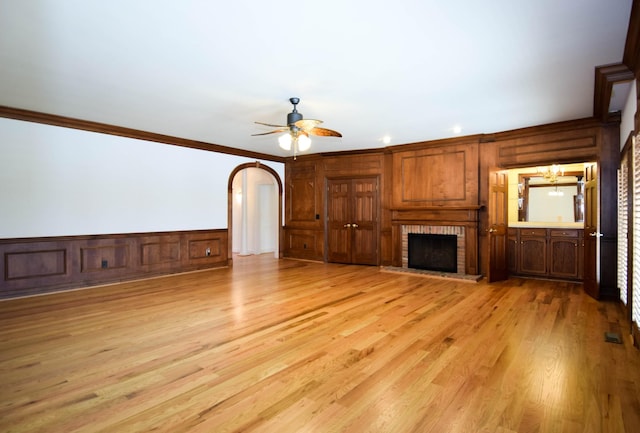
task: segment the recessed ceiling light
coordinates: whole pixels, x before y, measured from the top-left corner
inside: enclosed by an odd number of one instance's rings
[[[453,133],[457,135],[458,133],[459,135],[462,131],[462,127],[459,125],[455,125],[452,129]]]
[[[391,141],[391,137],[389,135],[385,135],[382,139],[382,142],[385,144],[389,144]]]

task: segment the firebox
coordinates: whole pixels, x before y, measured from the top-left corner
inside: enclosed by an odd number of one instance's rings
[[[408,268],[455,273],[457,272],[457,236],[449,234],[426,234],[408,233]]]

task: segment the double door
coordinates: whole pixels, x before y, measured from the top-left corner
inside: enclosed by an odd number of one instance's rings
[[[327,180],[327,261],[338,263],[374,265],[379,264],[378,240],[379,236],[378,209],[379,197],[378,186],[379,182],[377,177],[364,177],[360,178],[335,178]]]

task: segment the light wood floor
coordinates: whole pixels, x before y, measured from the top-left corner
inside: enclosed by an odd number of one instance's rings
[[[581,285],[517,279],[495,284],[461,282],[381,271],[377,268],[273,259],[271,255],[235,259],[235,267],[31,298],[0,302],[0,432],[11,432],[349,432],[640,432],[640,355],[626,337],[623,345],[604,342],[605,330],[627,334],[624,319],[616,303],[600,303],[583,294]]]

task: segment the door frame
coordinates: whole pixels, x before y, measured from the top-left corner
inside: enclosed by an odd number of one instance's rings
[[[254,162],[242,164],[233,169],[229,176],[228,181],[227,208],[227,263],[229,267],[233,266],[233,254],[232,250],[233,242],[232,234],[233,230],[233,181],[236,175],[243,170],[249,168],[255,168],[267,171],[274,178],[278,188],[278,214],[277,218],[278,232],[277,240],[278,244],[278,259],[283,257],[282,247],[283,243],[283,227],[282,223],[283,205],[283,186],[279,174],[272,168],[257,161]]]

